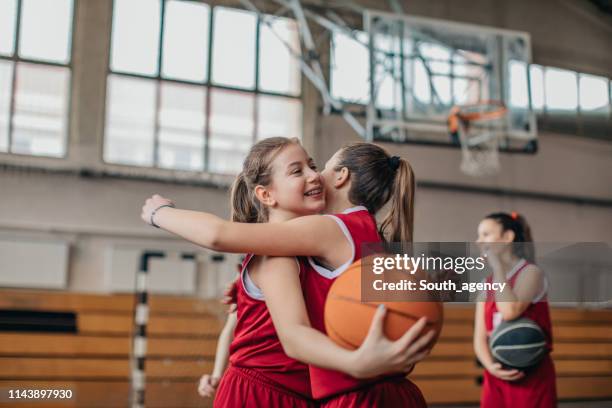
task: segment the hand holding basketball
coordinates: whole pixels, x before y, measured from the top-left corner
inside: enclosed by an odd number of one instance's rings
[[[387,373],[397,372],[398,373],[409,372],[414,364],[427,356],[431,350],[432,340],[435,335],[435,331],[429,331],[425,334],[421,335],[427,321],[424,317],[420,319],[413,325],[396,341],[391,341],[384,335],[384,321],[387,310],[381,305],[374,314],[368,333],[360,347],[355,351],[355,371],[352,375],[357,378],[368,378]]]
[[[500,379],[507,381],[516,381],[524,377],[524,373],[516,369],[512,369],[508,370],[507,369],[503,369],[501,363],[494,363],[486,368],[491,374]]]

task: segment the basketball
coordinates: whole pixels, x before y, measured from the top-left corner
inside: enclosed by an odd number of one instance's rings
[[[380,302],[361,302],[361,265],[371,261],[372,257],[368,257],[354,263],[341,275],[336,279],[329,291],[325,306],[324,318],[328,336],[339,345],[348,349],[355,349],[359,347],[367,335],[374,314]],[[424,316],[428,319],[422,335],[432,330],[436,333],[431,345],[435,344],[441,330],[443,321],[443,304],[439,302],[406,301],[408,302],[382,302],[387,308],[384,325],[384,334],[391,340],[397,340],[419,319]]]
[[[537,365],[547,352],[545,335],[541,328],[532,320],[527,318],[521,318],[512,321],[502,322],[495,330],[491,336],[489,342],[489,346],[493,357],[505,367],[524,370]]]

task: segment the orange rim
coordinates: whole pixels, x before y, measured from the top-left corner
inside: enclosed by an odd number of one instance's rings
[[[459,125],[459,120],[467,123],[482,120],[487,120],[498,119],[506,115],[508,110],[502,101],[488,100],[481,102],[470,104],[454,106],[451,110],[448,119],[448,124],[450,132],[457,132]],[[486,106],[491,108],[489,110],[476,112],[468,112],[469,108],[479,107],[480,106]]]

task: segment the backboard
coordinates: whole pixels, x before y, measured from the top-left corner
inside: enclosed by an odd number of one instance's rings
[[[485,101],[497,101],[507,107],[507,113],[500,123],[502,134],[500,150],[518,148],[536,140],[537,134],[535,115],[532,108],[529,82],[529,64],[531,60],[531,46],[529,33],[440,20],[367,10],[364,14],[364,27],[369,38],[370,74],[370,100],[367,110],[367,135],[369,139],[459,146],[458,142],[449,136],[447,120],[453,106],[475,104]]]

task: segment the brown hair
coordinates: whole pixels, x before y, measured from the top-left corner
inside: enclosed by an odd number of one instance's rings
[[[254,194],[255,187],[259,185],[266,186],[271,183],[271,171],[270,166],[272,161],[279,152],[290,144],[299,144],[298,139],[281,137],[270,137],[262,140],[253,145],[250,149],[243,163],[242,171],[237,176],[232,186],[231,193],[231,219],[235,222],[251,223],[264,222],[268,219],[268,209],[260,203]]]
[[[364,205],[373,215],[377,212],[390,200],[390,210],[381,223],[379,231],[382,237],[391,242],[413,242],[415,180],[413,171],[408,161],[396,156],[391,157],[383,148],[371,143],[359,142],[345,146],[339,156],[339,162],[335,169],[337,171],[345,167],[349,170],[351,179],[351,186],[348,196],[349,201],[356,205]]]
[[[514,237],[513,242],[518,243],[528,243],[526,244],[513,246],[513,252],[518,256],[526,259],[531,262],[535,262],[535,249],[533,245],[533,239],[530,228],[525,218],[521,215],[515,212],[509,214],[504,212],[496,212],[488,215],[483,219],[490,219],[496,221],[502,228],[502,233],[509,230],[514,232]]]

